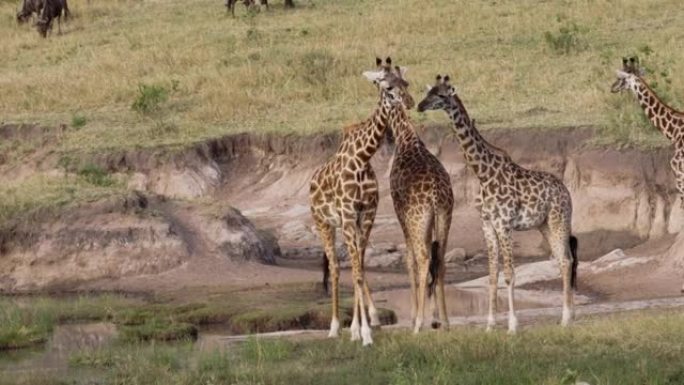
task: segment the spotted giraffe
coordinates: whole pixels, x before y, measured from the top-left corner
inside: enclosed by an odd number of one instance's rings
[[[406,261],[411,287],[412,319],[415,333],[419,332],[423,323],[426,293],[430,297],[435,294],[440,320],[444,329],[448,328],[448,315],[446,309],[444,286],[445,269],[444,258],[452,216],[454,200],[449,175],[441,163],[425,146],[417,134],[412,123],[404,109],[396,109],[389,120],[395,144],[394,158],[390,174],[390,188],[395,211],[406,240]],[[432,281],[428,287],[428,273],[432,275]]]
[[[623,57],[623,68],[617,71],[617,79],[610,88],[614,94],[628,89],[633,93],[648,119],[672,144],[674,148],[674,154],[670,162],[675,178],[676,186],[680,196],[680,206],[684,209],[684,112],[678,111],[664,103],[646,83],[642,77],[644,73],[640,67],[637,59],[633,57],[628,59]],[[681,290],[684,294],[684,285]]]
[[[489,308],[487,329],[491,330],[495,325],[495,314],[497,310],[497,295],[499,254],[503,256],[504,276],[508,293],[508,333],[516,333],[518,322],[515,314],[514,297],[515,279],[511,238],[512,232],[538,228],[549,244],[554,257],[558,259],[563,283],[563,299],[562,326],[569,326],[574,316],[574,294],[577,276],[577,240],[571,233],[572,201],[568,190],[558,178],[548,173],[526,169],[513,162],[507,153],[487,142],[478,131],[457,94],[448,77],[437,76],[436,84],[430,87],[425,98],[418,105],[418,112],[440,109],[445,110],[452,120],[455,133],[463,151],[467,164],[480,181],[479,206],[489,259]]]
[[[378,185],[370,160],[380,146],[389,123],[389,117],[394,111],[403,107],[412,109],[414,102],[406,90],[407,83],[402,79],[401,72],[391,66],[391,59],[387,58],[384,65],[380,59],[376,60],[377,70],[364,72],[364,76],[378,87],[380,99],[375,110],[369,119],[344,129],[341,143],[335,155],[315,171],[310,184],[310,204],[313,218],[323,244],[328,263],[323,265],[329,270],[332,283],[332,316],[329,337],[338,337],[339,323],[339,266],[335,250],[335,231],[338,226],[342,228],[348,253],[351,259],[354,291],[354,304],[351,328],[351,340],[362,339],[363,346],[372,344],[371,331],[365,313],[365,301],[368,301],[368,312],[371,319],[371,325],[379,324],[377,312],[372,300],[369,288],[364,278],[363,264],[365,251],[375,216],[378,203]],[[359,334],[359,316],[361,320],[361,328]]]

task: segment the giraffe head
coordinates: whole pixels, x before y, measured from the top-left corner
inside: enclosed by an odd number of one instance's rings
[[[456,93],[455,88],[450,83],[450,79],[448,75],[445,76],[437,75],[435,85],[431,86],[427,85],[427,94],[423,100],[419,104],[417,108],[418,112],[422,112],[430,110],[444,109],[452,103],[453,97]]]
[[[393,66],[391,58],[387,57],[383,65],[381,58],[376,58],[376,69],[372,71],[366,71],[362,74],[377,86],[380,92],[381,100],[386,101],[393,105],[402,105],[407,109],[412,109],[415,103],[408,91],[409,83],[403,78],[407,70],[405,67]]]
[[[616,93],[626,89],[635,90],[635,86],[641,81],[640,77],[644,74],[643,70],[639,66],[638,59],[634,57],[628,58],[623,58],[623,68],[616,71],[617,79],[611,87],[611,92]]]

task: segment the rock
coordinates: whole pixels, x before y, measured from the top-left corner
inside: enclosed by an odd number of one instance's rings
[[[280,238],[289,242],[312,242],[318,240],[318,236],[313,233],[310,228],[305,225],[303,221],[290,221],[286,223],[281,227],[279,232]]]
[[[452,250],[448,251],[445,255],[445,263],[448,264],[462,263],[464,262],[466,257],[466,253],[465,249],[461,248],[453,248]]]
[[[612,271],[631,266],[650,262],[652,258],[643,258],[629,257],[625,255],[622,249],[616,249],[592,262],[585,268],[594,274]]]
[[[275,258],[280,255],[280,249],[274,236],[270,234],[258,231],[250,221],[246,218],[236,209],[230,208],[222,217],[205,230],[207,233],[216,244],[220,252],[229,259],[237,261],[243,261],[254,260],[269,264],[275,264]]]

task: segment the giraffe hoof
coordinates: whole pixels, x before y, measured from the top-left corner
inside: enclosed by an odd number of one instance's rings
[[[351,335],[351,341],[357,341],[361,339],[361,335],[359,326],[357,325],[352,325],[350,329]]]
[[[435,321],[437,320],[433,321],[432,320],[431,327],[433,329],[440,329],[442,326],[440,321]]]
[[[362,328],[362,333],[363,346],[367,346],[372,344],[373,342],[371,335],[371,331],[370,327],[366,328]]]

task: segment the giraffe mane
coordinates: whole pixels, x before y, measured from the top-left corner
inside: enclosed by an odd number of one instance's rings
[[[679,117],[684,117],[684,111],[681,111],[664,102],[662,99],[651,87],[641,76],[634,74],[634,75],[646,89],[652,95],[656,98],[656,101],[676,115],[681,116]]]

